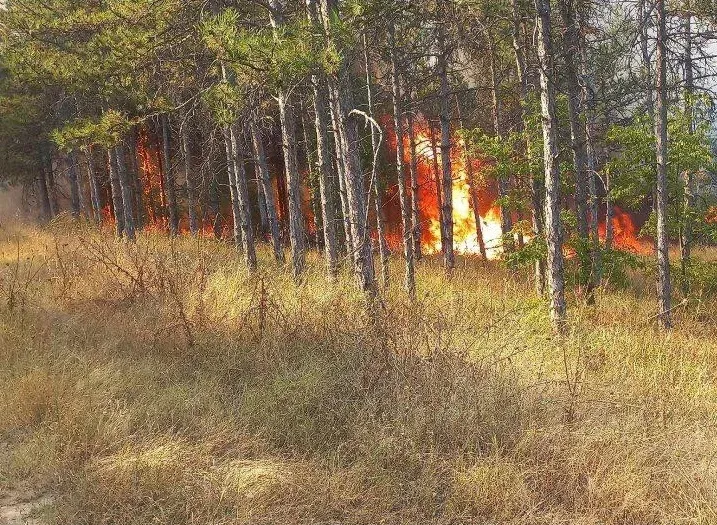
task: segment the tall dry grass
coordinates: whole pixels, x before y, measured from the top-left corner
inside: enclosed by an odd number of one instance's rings
[[[468,260],[448,279],[433,260],[421,262],[417,303],[409,305],[398,285],[401,267],[395,260],[395,282],[370,318],[347,273],[334,286],[325,283],[321,258],[311,257],[305,282],[299,286],[261,250],[260,273],[249,278],[232,247],[206,239],[181,238],[171,243],[159,235],[144,235],[131,247],[91,228],[61,220],[41,231],[30,226],[2,227],[0,239],[0,487],[29,486],[57,497],[47,521],[60,524],[400,524],[404,523],[627,524],[717,523],[716,413],[717,333],[714,299],[704,297],[675,311],[677,328],[665,336],[649,322],[654,308],[650,278],[636,273],[628,290],[602,290],[595,309],[572,299],[570,335],[558,340],[551,334],[544,304],[534,295],[525,276],[508,272],[499,265]]]

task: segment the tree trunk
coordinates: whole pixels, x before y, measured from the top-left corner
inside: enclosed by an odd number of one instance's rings
[[[114,147],[114,153],[119,184],[121,192],[122,202],[122,208],[124,216],[124,232],[128,241],[134,242],[136,239],[133,210],[133,196],[131,183],[127,168],[124,148],[121,143]]]
[[[377,167],[373,161],[377,161],[379,157],[373,154],[380,148],[380,139],[378,131],[371,124],[372,164],[372,183],[375,201],[376,221],[376,229],[377,233],[381,266],[382,284],[384,289],[388,288],[390,280],[389,251],[385,237],[386,222],[383,199],[383,185],[379,183],[377,171]],[[366,78],[367,101],[368,105],[368,114],[372,119],[374,116],[373,103],[368,46],[365,32],[363,38],[364,62]],[[403,144],[397,142],[397,150],[403,151]],[[398,82],[398,78],[394,74],[394,82]],[[399,188],[403,187],[403,183],[399,180]],[[406,278],[408,283],[408,273]],[[399,172],[403,171],[401,167]]]
[[[664,0],[656,0],[657,22],[656,89],[657,93],[655,129],[657,165],[657,197],[656,204],[657,224],[656,228],[657,256],[657,263],[658,319],[662,328],[671,328],[671,289],[669,259],[669,243],[667,231],[667,202],[668,198],[667,177],[668,148],[667,137],[667,82],[666,73],[667,63],[665,5]]]
[[[307,176],[309,185],[310,203],[313,219],[315,234],[316,248],[319,253],[324,250],[323,219],[321,208],[321,198],[319,184],[319,176],[316,169],[318,164],[315,160],[313,153],[313,146],[309,137],[307,115],[302,102],[300,102],[300,109],[302,129],[302,134],[307,170]]]
[[[235,246],[241,251],[243,248],[243,239],[241,223],[241,209],[238,198],[234,162],[234,154],[230,127],[226,125],[222,128],[227,162],[228,180],[229,184],[233,223],[233,238]]]
[[[43,221],[48,221],[52,218],[52,214],[46,177],[44,167],[41,165],[36,177],[37,197],[41,212],[41,217]],[[40,152],[41,163],[42,165],[42,152]]]
[[[282,147],[285,169],[289,208],[288,212],[290,245],[292,250],[292,268],[294,279],[299,281],[305,269],[305,248],[304,229],[301,200],[301,185],[296,148],[296,123],[289,91],[280,89],[277,95],[282,134]],[[269,0],[271,24],[277,39],[279,36],[280,28],[284,25],[283,12],[284,7],[279,0]]]
[[[448,81],[448,62],[450,51],[447,47],[444,24],[446,19],[445,6],[445,0],[438,0],[439,19],[437,37],[438,54],[437,59],[437,71],[439,79],[439,107],[441,131],[441,137],[442,185],[442,220],[444,224],[444,239],[442,240],[444,261],[444,269],[451,271],[455,265],[455,260],[453,242],[453,212],[451,154],[452,145],[450,131],[450,89]]]
[[[191,149],[190,136],[188,128],[188,119],[181,125],[181,146],[184,165],[185,176],[187,195],[188,215],[189,227],[190,233],[195,236],[199,233],[199,227],[196,209],[196,192],[191,154]]]
[[[99,226],[102,221],[102,202],[100,192],[100,185],[97,179],[97,175],[94,163],[94,158],[92,146],[89,146],[85,153],[85,157],[87,165],[87,171],[90,188],[90,196],[95,223]]]
[[[398,190],[401,212],[402,226],[403,248],[406,268],[405,273],[404,285],[410,300],[415,300],[415,275],[413,250],[414,246],[411,225],[411,211],[407,196],[404,168],[403,143],[403,122],[401,104],[401,91],[395,45],[394,29],[391,25],[389,29],[389,38],[391,70],[392,95],[396,141],[396,161]]]
[[[375,294],[373,256],[366,223],[367,209],[364,188],[364,179],[361,167],[358,136],[355,122],[350,115],[353,104],[346,77],[347,64],[341,64],[341,79],[337,71],[328,76],[328,81],[331,109],[336,128],[338,139],[337,157],[341,159],[348,212],[348,219],[352,244],[350,248],[359,287],[372,298]],[[330,28],[331,20],[339,17],[329,0],[324,0],[322,4],[322,15],[327,46],[331,49],[333,45]]]
[[[561,333],[565,330],[566,314],[562,244],[562,228],[560,216],[560,179],[558,162],[557,131],[558,127],[555,104],[555,89],[552,76],[553,72],[553,53],[550,30],[551,32],[550,7],[549,0],[535,0],[536,9],[538,16],[538,56],[540,65],[541,102],[544,151],[544,162],[546,195],[545,200],[545,219],[547,250],[547,278],[550,297],[550,314],[555,330]]]
[[[684,190],[683,209],[680,240],[682,285],[682,293],[686,298],[690,290],[690,271],[693,228],[694,184],[692,172],[688,169],[683,171],[681,175]],[[685,87],[684,98],[685,114],[688,124],[688,131],[691,135],[694,131],[693,110],[694,81],[691,34],[691,19],[690,4],[688,0],[686,7],[684,26],[685,39],[684,58],[684,75]]]
[[[178,235],[179,229],[179,220],[176,197],[175,184],[175,180],[171,164],[170,135],[169,117],[165,112],[161,117],[163,144],[164,191],[166,195],[169,220],[169,228],[170,236],[174,237]]]
[[[266,205],[266,210],[272,241],[272,246],[275,260],[283,264],[285,259],[281,241],[281,234],[276,205],[273,187],[271,181],[265,152],[261,134],[255,121],[251,120],[249,124],[256,169],[258,173],[258,177],[262,192]]]
[[[73,218],[78,218],[81,212],[80,203],[80,189],[78,177],[78,172],[75,154],[76,153],[72,152],[67,157],[68,165],[68,176],[70,188],[70,194],[71,214]]]
[[[202,155],[205,160],[206,166],[205,172],[208,179],[208,207],[212,222],[213,234],[216,240],[221,238],[221,211],[218,180],[217,175],[212,168],[213,155],[209,155],[215,149],[211,147],[206,151],[203,141],[202,146]],[[213,132],[211,138],[212,142],[215,141]]]
[[[52,155],[50,151],[47,151],[44,156],[45,170],[49,199],[52,217],[54,217],[60,212],[57,197],[57,189],[55,184],[54,173],[52,162]]]
[[[234,125],[229,128],[232,158],[231,158],[234,176],[235,194],[239,210],[240,227],[242,236],[243,250],[247,267],[250,272],[256,271],[257,263],[253,231],[251,221],[251,207],[249,199],[249,195],[247,178],[237,127]]]
[[[429,121],[430,138],[432,154],[433,171],[436,193],[436,200],[438,211],[438,219],[440,232],[441,252],[443,255],[445,248],[445,222],[443,219],[443,205],[441,175],[438,158],[437,142],[435,134],[435,130],[433,124]]]
[[[418,175],[418,160],[414,124],[413,109],[412,107],[407,110],[410,162],[409,166],[411,183],[412,227],[412,232],[414,247],[414,258],[419,261],[422,257],[421,238],[420,208]]]
[[[568,100],[568,113],[576,183],[575,199],[576,203],[578,237],[581,243],[579,247],[578,254],[580,261],[580,281],[582,285],[591,288],[592,265],[591,244],[589,240],[588,221],[587,156],[585,130],[581,105],[582,91],[578,75],[578,69],[576,61],[581,51],[579,29],[575,9],[574,0],[559,0],[561,16],[565,27],[563,42],[563,55],[565,64]],[[587,302],[594,302],[594,296],[589,292]]]
[[[122,188],[119,177],[115,151],[113,147],[109,147],[107,151],[108,153],[108,166],[111,192],[112,204],[114,212],[116,227],[116,233],[119,238],[123,237],[125,226],[124,221],[125,213],[124,215]]]

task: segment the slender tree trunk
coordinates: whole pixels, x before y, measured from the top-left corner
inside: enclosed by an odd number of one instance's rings
[[[614,206],[611,195],[611,177],[608,169],[606,171],[604,179],[605,199],[606,210],[605,215],[606,224],[605,225],[605,246],[608,250],[612,249],[614,241]]]
[[[589,239],[588,220],[587,158],[585,128],[581,105],[582,92],[578,75],[578,69],[576,61],[580,56],[579,29],[575,9],[574,0],[560,0],[559,4],[561,15],[565,28],[563,42],[563,54],[565,65],[568,96],[568,111],[576,184],[575,196],[577,216],[577,230],[581,245],[578,251],[580,262],[580,278],[581,284],[587,286],[590,290],[587,297],[589,303],[594,302],[594,297],[591,290],[592,261],[591,246]]]
[[[479,252],[484,260],[487,256],[482,229],[480,213],[480,204],[477,183],[475,179],[470,151],[470,142],[467,136],[463,137],[463,158],[470,195],[471,204],[476,225],[476,235]],[[460,128],[467,132],[462,117],[460,107],[460,103],[456,95],[456,105]]]
[[[372,183],[375,201],[376,221],[376,226],[381,266],[382,284],[384,289],[388,288],[390,280],[389,251],[385,236],[386,222],[383,199],[383,186],[378,179],[377,170],[377,166],[372,165],[372,173],[374,177]],[[364,32],[363,39],[364,63],[365,68],[368,111],[369,117],[374,118],[373,99],[371,81],[369,55],[366,35]],[[371,124],[371,134],[372,154],[377,151],[380,146],[380,139],[378,131]],[[397,142],[397,150],[403,151],[403,145]],[[379,158],[372,155],[372,163]],[[398,82],[397,76],[393,81]]]
[[[560,216],[560,179],[558,162],[557,133],[558,126],[555,105],[555,90],[552,76],[553,72],[553,53],[551,35],[550,5],[548,0],[534,0],[538,17],[538,56],[540,64],[541,101],[544,150],[544,161],[546,196],[545,201],[545,218],[547,250],[547,278],[550,297],[550,314],[555,330],[562,333],[565,329],[566,313],[562,244],[562,228]]]
[[[40,165],[36,178],[37,197],[39,206],[41,211],[41,217],[43,221],[48,221],[52,218],[52,214],[46,177],[44,167]],[[40,152],[41,163],[42,165],[42,152]]]
[[[227,167],[233,223],[233,237],[234,243],[238,250],[243,251],[243,247],[244,243],[243,239],[241,221],[241,209],[237,192],[236,175],[234,163],[235,155],[233,149],[230,126],[226,125],[223,128],[223,133],[227,162]]]
[[[656,0],[657,22],[656,87],[657,92],[655,130],[657,163],[657,194],[656,207],[657,221],[656,232],[658,273],[657,278],[658,302],[658,319],[662,328],[671,328],[671,289],[669,259],[669,243],[667,231],[667,202],[668,198],[667,177],[668,148],[667,137],[667,80],[666,76],[667,62],[665,6],[664,0]]]
[[[121,192],[122,204],[122,208],[124,216],[124,232],[128,241],[134,242],[136,239],[133,210],[133,196],[130,178],[127,169],[124,148],[121,143],[113,148],[114,153],[118,180]]]
[[[143,167],[140,166],[137,149],[138,133],[136,128],[133,128],[128,143],[129,153],[132,175],[134,183],[135,207],[135,226],[136,230],[141,230],[145,223],[145,190],[142,178]]]
[[[421,238],[420,207],[418,176],[418,160],[417,149],[414,125],[413,108],[411,107],[407,111],[409,142],[410,164],[409,164],[411,187],[411,198],[412,212],[411,216],[413,241],[414,247],[414,258],[419,261],[422,257]],[[406,92],[410,93],[408,84]]]
[[[324,250],[323,219],[321,208],[321,198],[319,184],[319,176],[316,169],[317,163],[313,153],[313,146],[309,137],[309,131],[308,116],[305,110],[302,102],[300,102],[300,108],[302,128],[302,136],[306,161],[309,186],[310,202],[315,232],[316,249],[320,253]]]
[[[442,220],[444,224],[444,239],[442,240],[444,261],[444,268],[449,271],[455,267],[455,259],[453,243],[453,204],[451,154],[452,145],[450,131],[450,88],[448,80],[448,61],[450,53],[446,41],[444,24],[446,20],[445,6],[446,0],[438,0],[439,19],[437,37],[438,54],[437,59],[437,71],[439,79],[439,107],[441,131],[442,190]]]
[[[125,227],[122,188],[120,182],[115,151],[113,147],[107,149],[108,155],[108,164],[112,204],[114,212],[116,227],[116,233],[119,238],[123,237]]]
[[[291,99],[288,91],[280,89],[277,95],[282,134],[282,147],[285,169],[288,198],[289,234],[292,253],[292,269],[295,280],[299,281],[305,269],[305,248],[304,229],[301,200],[301,185],[296,148],[296,122]],[[279,36],[280,28],[284,25],[283,14],[284,7],[279,0],[269,0],[271,24],[277,39]]]
[[[93,147],[89,146],[85,154],[87,166],[87,171],[90,187],[90,193],[94,218],[97,225],[101,225],[103,217],[102,216],[102,203],[100,191],[100,185],[98,180],[94,162]]]
[[[57,197],[57,189],[55,183],[52,159],[52,153],[48,150],[44,156],[46,183],[48,189],[51,212],[52,217],[54,217],[60,212]]]
[[[170,236],[177,236],[179,231],[179,220],[176,197],[175,184],[175,180],[171,164],[170,134],[169,117],[165,112],[161,117],[163,144],[164,191],[166,195],[169,220],[169,228]]]
[[[208,180],[208,206],[212,222],[213,236],[217,239],[221,239],[221,211],[218,180],[217,175],[212,168],[212,161],[215,156],[209,154],[215,149],[211,146],[207,152],[203,144],[203,157],[205,161],[206,168],[205,173]],[[210,140],[214,141],[214,135],[212,132]]]
[[[239,210],[240,226],[242,235],[243,251],[247,267],[250,272],[256,271],[257,263],[253,231],[251,221],[251,207],[249,199],[247,176],[245,169],[244,160],[242,153],[237,126],[233,125],[229,129],[232,156],[231,160],[234,174],[235,194]]]
[[[692,170],[686,169],[681,174],[684,191],[683,204],[683,211],[680,240],[682,285],[682,294],[686,297],[690,290],[690,277],[691,251],[693,231],[694,185]],[[692,30],[690,4],[688,0],[686,7],[684,26],[685,38],[684,61],[685,101],[684,100],[685,112],[688,123],[688,131],[691,135],[694,131],[693,112],[694,78],[692,52]]]
[[[398,190],[400,203],[402,226],[403,248],[406,268],[405,272],[404,285],[410,300],[415,300],[415,275],[413,250],[414,246],[412,235],[411,220],[411,211],[407,196],[404,168],[403,120],[402,115],[400,81],[397,62],[395,44],[394,27],[389,27],[389,36],[391,71],[392,95],[396,141],[396,161]]]
[[[81,210],[80,207],[80,189],[78,179],[78,173],[75,155],[73,151],[67,157],[68,165],[68,176],[70,188],[70,194],[71,214],[73,218],[79,218]]]
[[[278,218],[273,186],[272,186],[263,142],[261,134],[255,121],[251,120],[249,124],[256,169],[263,196],[266,204],[266,209],[272,241],[272,246],[275,258],[279,263],[284,263],[285,259],[281,239],[281,232]]]
[[[341,158],[345,188],[352,244],[351,253],[359,287],[363,291],[372,299],[375,294],[375,286],[373,258],[367,227],[367,207],[364,189],[364,179],[360,159],[358,135],[355,122],[351,116],[353,102],[347,82],[347,64],[341,64],[340,72],[334,72],[328,76],[328,82],[331,107],[338,137],[337,157]],[[332,40],[330,24],[339,16],[330,0],[322,0],[322,18],[327,45],[330,49],[335,44]]]
[[[196,209],[196,192],[191,154],[190,134],[188,128],[188,120],[181,125],[181,146],[184,165],[185,176],[187,195],[188,215],[189,227],[190,233],[195,236],[199,233],[199,227]]]

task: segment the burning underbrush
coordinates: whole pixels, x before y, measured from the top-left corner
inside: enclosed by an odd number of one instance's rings
[[[678,328],[666,339],[641,321],[651,316],[653,299],[619,291],[601,293],[596,309],[570,307],[575,312],[569,336],[553,339],[543,305],[525,276],[493,266],[461,266],[449,279],[428,260],[418,267],[418,302],[409,306],[397,285],[384,298],[384,307],[369,318],[347,270],[332,287],[325,284],[322,261],[311,255],[305,284],[300,286],[261,249],[262,271],[251,279],[237,267],[234,249],[208,239],[168,241],[159,235],[142,235],[135,247],[115,242],[109,235],[59,222],[48,231],[4,229],[0,243],[0,443],[0,486],[29,485],[56,496],[47,523],[116,524],[375,524],[484,522],[546,525],[557,523],[631,524],[710,523],[717,519],[716,472],[712,461],[717,393],[710,378],[717,374],[717,341],[711,303],[676,312]],[[400,260],[394,260],[392,271],[400,275]]]

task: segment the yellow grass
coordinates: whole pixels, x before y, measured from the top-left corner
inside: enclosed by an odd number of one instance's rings
[[[332,286],[325,281],[322,259],[312,254],[306,279],[300,286],[261,249],[259,274],[249,277],[232,247],[209,239],[169,241],[158,235],[141,235],[136,246],[128,246],[90,228],[60,220],[45,229],[4,225],[0,238],[0,492],[26,487],[54,496],[47,523],[70,524],[451,524],[717,524],[717,301],[704,295],[675,311],[676,330],[665,336],[650,322],[655,302],[651,277],[635,271],[628,289],[601,289],[597,308],[586,307],[570,295],[570,333],[562,341],[551,334],[544,302],[535,295],[526,274],[508,272],[499,264],[465,259],[449,279],[432,259],[418,265],[418,303],[410,305],[401,290],[401,261],[392,262],[393,284],[371,318],[348,273]],[[714,249],[699,256],[715,260]]]

